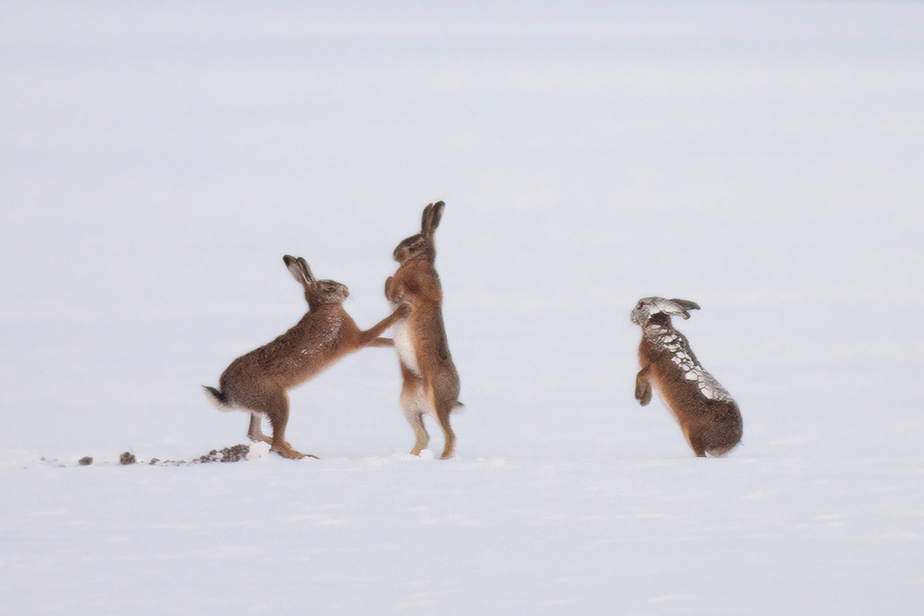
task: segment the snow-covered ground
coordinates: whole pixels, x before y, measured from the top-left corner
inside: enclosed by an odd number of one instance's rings
[[[285,611],[326,614],[919,614],[924,601],[924,335],[916,324],[924,298],[924,4],[916,2],[806,2],[330,3],[6,3],[0,13],[0,456],[0,614],[246,614]],[[282,333],[304,314],[304,298],[280,259],[286,253],[305,256],[316,275],[349,284],[348,312],[365,328],[388,314],[383,288],[396,242],[417,231],[422,206],[441,198],[448,204],[437,238],[447,329],[467,409],[455,418],[457,458],[408,457],[414,438],[398,407],[400,379],[394,351],[373,348],[349,357],[291,395],[290,443],[323,459],[292,462],[270,455],[232,464],[120,466],[119,454],[184,461],[246,440],[247,415],[217,413],[202,393],[234,358]],[[678,325],[703,363],[738,400],[744,420],[744,442],[725,459],[695,459],[660,400],[643,409],[633,399],[639,331],[627,318],[637,298],[650,295],[694,299],[703,309]],[[435,453],[443,442],[431,421]]]

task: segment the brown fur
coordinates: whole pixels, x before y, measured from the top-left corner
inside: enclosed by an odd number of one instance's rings
[[[411,453],[417,456],[427,445],[430,439],[423,423],[423,413],[430,413],[435,416],[444,434],[444,448],[440,458],[445,459],[452,457],[455,447],[455,436],[450,425],[450,413],[459,406],[460,381],[450,353],[442,316],[442,290],[438,274],[434,266],[435,254],[434,233],[439,223],[445,203],[440,202],[426,206],[423,213],[421,233],[403,240],[394,251],[394,257],[400,264],[398,270],[386,282],[385,295],[393,306],[408,304],[413,308],[410,315],[395,326],[393,332],[398,349],[403,381],[400,403],[406,417],[415,433],[416,441]]]
[[[723,456],[738,444],[742,436],[742,420],[738,406],[718,383],[714,381],[714,391],[721,392],[712,398],[705,396],[700,389],[699,381],[687,379],[687,369],[695,368],[698,374],[711,376],[703,368],[690,348],[685,336],[671,326],[670,315],[657,311],[641,324],[644,334],[639,349],[640,370],[636,378],[635,396],[643,407],[650,402],[652,395],[652,385],[657,388],[663,400],[677,420],[687,441],[697,457],[705,457],[706,453],[713,456]],[[665,333],[671,338],[669,349],[650,332]],[[688,316],[686,309],[699,307],[691,302],[681,305],[675,314]],[[671,302],[684,300],[665,300]]]
[[[307,456],[293,449],[284,438],[289,412],[288,390],[303,384],[344,356],[367,346],[393,346],[390,339],[379,338],[380,334],[409,312],[409,306],[400,306],[389,316],[368,330],[362,332],[341,305],[348,295],[347,287],[334,281],[314,279],[305,261],[286,255],[284,260],[291,273],[304,287],[309,310],[295,326],[271,342],[234,360],[220,377],[220,391],[210,387],[204,387],[212,402],[221,410],[240,409],[252,412],[248,436],[254,442],[262,441],[270,444],[272,449],[287,458],[301,458]],[[272,438],[265,436],[261,429],[261,415],[268,416],[272,429]]]

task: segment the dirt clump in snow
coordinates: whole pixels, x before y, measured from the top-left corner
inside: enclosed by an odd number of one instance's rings
[[[208,453],[188,462],[184,460],[177,461],[171,460],[166,460],[162,461],[157,458],[153,458],[149,461],[149,465],[174,466],[211,463],[218,462],[222,463],[235,462],[246,460],[246,456],[249,451],[249,445],[239,444],[234,446],[225,448],[220,450],[213,450]]]
[[[202,456],[195,462],[202,463],[219,462],[223,463],[232,462],[237,462],[246,459],[246,456],[249,451],[249,445],[239,444],[232,447],[219,450],[212,450],[208,455]]]
[[[189,461],[181,460],[161,460],[157,458],[151,458],[147,463],[148,465],[163,466],[182,466],[211,463],[224,463],[246,461],[251,447],[242,443],[234,446],[224,448],[220,450],[214,449],[207,454]],[[119,464],[124,466],[142,463],[132,452],[126,451],[119,455]],[[56,459],[43,456],[40,460],[45,463],[57,465],[58,467],[63,468],[72,464],[63,463]],[[78,466],[88,466],[94,464],[94,457],[86,456],[78,460]],[[105,466],[112,463],[104,460],[100,465]]]

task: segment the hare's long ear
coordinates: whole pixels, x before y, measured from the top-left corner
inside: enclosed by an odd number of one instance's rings
[[[301,267],[305,278],[312,284],[317,284],[317,279],[313,275],[305,259],[299,256],[298,262]]]
[[[426,236],[430,227],[432,218],[433,208],[433,204],[428,204],[424,209],[422,214],[421,229],[421,235]]]
[[[430,206],[432,209],[429,224],[426,230],[425,235],[432,237],[440,222],[446,204],[442,201],[438,201]]]
[[[678,314],[685,320],[690,318],[689,310],[699,310],[700,306],[695,302],[688,300],[675,298],[668,301],[675,305],[677,310],[674,314]]]
[[[445,204],[442,200],[433,204],[429,204],[424,210],[422,220],[421,234],[425,237],[431,237],[439,224]]]
[[[296,258],[286,254],[283,258],[285,264],[295,280],[307,288],[315,282],[313,277],[307,264],[303,258]]]

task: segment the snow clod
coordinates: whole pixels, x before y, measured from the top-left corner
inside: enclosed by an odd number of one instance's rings
[[[270,451],[270,444],[263,442],[258,442],[251,445],[250,446],[248,451],[245,456],[246,460],[250,461],[266,457]]]

